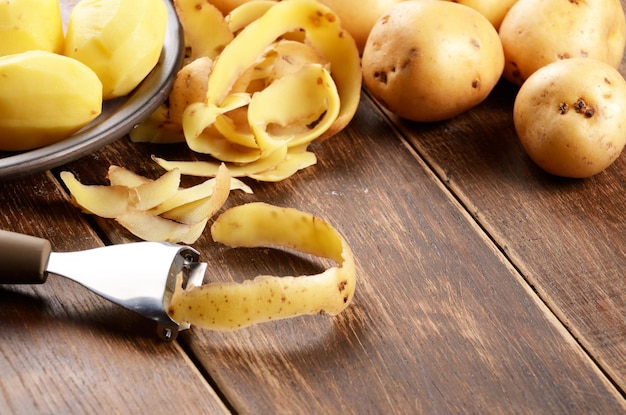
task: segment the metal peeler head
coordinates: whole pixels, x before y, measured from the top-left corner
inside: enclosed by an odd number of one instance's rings
[[[189,324],[181,324],[171,319],[167,311],[176,286],[177,277],[181,275],[184,288],[202,284],[207,265],[199,261],[199,253],[191,247],[162,242],[138,242],[109,246],[82,251],[51,253],[47,268],[48,272],[68,278],[84,286],[95,293],[109,300],[156,322],[158,337],[165,341],[173,341],[177,336],[179,331],[188,328]]]
[[[162,315],[160,310],[155,319],[157,322],[157,334],[163,341],[171,341],[175,339],[179,331],[187,329],[191,326],[187,323],[178,323],[171,319],[167,311],[170,305],[172,297],[174,293],[179,275],[182,280],[182,288],[201,285],[206,271],[207,264],[199,261],[199,253],[193,248],[186,246],[182,246],[173,259],[172,264],[165,283],[164,291],[162,301]]]

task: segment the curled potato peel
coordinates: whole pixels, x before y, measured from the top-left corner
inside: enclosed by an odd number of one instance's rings
[[[203,2],[199,2],[196,0],[175,0],[174,5],[180,20],[183,28],[186,39],[190,46],[192,54],[191,60],[203,57],[214,59],[234,37],[233,33],[228,26],[224,19],[222,14],[214,5],[207,1]]]
[[[249,247],[276,246],[292,249],[332,260],[338,264],[320,274],[282,277],[262,275],[242,283],[228,282],[212,282],[199,286],[182,289],[180,280],[170,302],[169,313],[175,321],[188,323],[203,328],[217,330],[234,330],[258,323],[304,315],[323,313],[335,315],[344,310],[351,302],[356,288],[356,271],[352,252],[344,239],[331,225],[319,218],[296,209],[279,207],[259,202],[234,207],[221,214],[211,227],[212,238],[216,241],[232,247]]]
[[[297,171],[313,165],[318,161],[315,154],[306,150],[307,144],[298,146],[288,147],[284,145],[278,148],[267,156],[256,161],[242,164],[235,164],[229,167],[229,171],[233,178],[240,177],[249,177],[259,181],[275,182],[283,180],[291,176]],[[184,174],[202,177],[213,177],[217,174],[220,164],[219,162],[203,161],[171,161],[153,156],[153,160],[166,170],[178,169]]]
[[[226,20],[230,29],[233,33],[237,33],[252,22],[260,17],[271,7],[278,2],[271,0],[256,0],[254,1],[249,1],[240,5],[232,10],[226,15]]]
[[[187,188],[180,188],[181,172],[177,169],[171,169],[157,179],[153,180],[137,174],[118,166],[110,166],[107,176],[112,185],[85,185],[78,181],[71,172],[62,171],[60,177],[71,193],[72,201],[85,212],[105,218],[114,219],[133,234],[143,240],[173,242],[192,243],[200,237],[208,221],[224,204],[232,187],[246,191],[250,190],[240,181],[232,182],[227,168],[223,164],[218,167],[215,177],[197,185]]]
[[[327,130],[337,117],[340,107],[340,101],[335,85],[329,72],[322,66],[318,64],[308,64],[297,72],[289,74],[278,79],[265,89],[253,95],[249,106],[248,115],[251,128],[255,135],[257,143],[262,152],[271,151],[283,144],[287,144],[293,140],[297,143],[310,142]],[[308,98],[302,101],[303,96]]]
[[[309,152],[291,152],[289,148],[323,140],[342,130],[354,115],[359,103],[362,77],[358,50],[353,39],[330,9],[314,0],[286,0],[279,2],[262,0],[243,4],[233,10],[218,23],[221,31],[227,25],[234,38],[213,59],[203,52],[194,53],[191,41],[192,59],[179,73],[169,98],[170,106],[149,120],[143,128],[135,128],[130,135],[134,142],[177,142],[182,135],[191,150],[211,156],[217,162],[201,168],[194,161],[188,175],[195,171],[214,171],[219,162],[227,162],[229,169],[249,172],[258,180],[281,180],[317,161]],[[201,41],[200,16],[205,13],[204,23],[208,24],[220,16],[214,9],[196,11],[189,0],[178,0],[180,19],[186,33],[194,32],[192,37]],[[182,132],[169,139],[165,137],[171,125],[178,125]],[[284,145],[292,156],[278,156],[277,150]],[[252,164],[243,170],[239,167]],[[260,174],[266,170],[272,174]]]
[[[316,164],[317,160],[316,156],[313,152],[307,151],[304,149],[290,148],[285,157],[280,163],[273,167],[259,173],[247,174],[247,176],[258,181],[271,182],[276,182],[281,181],[291,176],[297,171]]]

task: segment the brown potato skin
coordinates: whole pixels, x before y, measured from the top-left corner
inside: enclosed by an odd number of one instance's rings
[[[478,11],[486,17],[493,25],[497,29],[498,29],[504,17],[510,9],[518,0],[444,0],[446,1],[450,1],[468,6]]]
[[[626,44],[626,20],[620,0],[597,0],[575,1],[553,0],[520,0],[508,11],[498,31],[505,51],[506,62],[503,77],[514,84],[520,85],[534,72],[541,67],[557,60],[578,57],[594,58],[605,62],[617,68],[621,62]]]
[[[326,5],[338,15],[341,20],[343,26],[353,37],[360,52],[362,52],[370,32],[377,20],[392,6],[404,0],[359,0],[358,5],[356,5],[354,0],[317,0],[321,3]]]
[[[573,178],[583,178],[595,175],[606,169],[618,158],[626,143],[626,82],[620,73],[609,64],[590,58],[574,58],[554,62],[538,70],[521,86],[514,104],[514,125],[520,141],[530,158],[542,169],[554,175]]]
[[[500,78],[504,64],[504,56],[499,38],[495,29],[487,19],[474,9],[454,3],[435,0],[404,1],[391,7],[375,24],[366,43],[362,57],[363,80],[371,94],[386,108],[401,117],[413,121],[428,122],[439,121],[455,117],[482,102],[489,94]]]

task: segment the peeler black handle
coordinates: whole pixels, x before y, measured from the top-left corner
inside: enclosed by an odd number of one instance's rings
[[[4,230],[0,230],[0,284],[40,284],[45,282],[47,278],[47,274],[46,270],[51,252],[51,245],[48,240],[36,237]]]

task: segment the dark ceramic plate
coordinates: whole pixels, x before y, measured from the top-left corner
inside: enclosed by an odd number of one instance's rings
[[[16,153],[0,152],[0,180],[22,176],[50,169],[78,159],[124,136],[136,125],[145,119],[165,101],[171,89],[175,74],[180,67],[184,53],[184,41],[179,23],[171,1],[164,0],[168,9],[168,24],[161,56],[155,68],[131,94],[104,103],[102,114],[88,125],[70,137],[52,145],[29,151]]]

